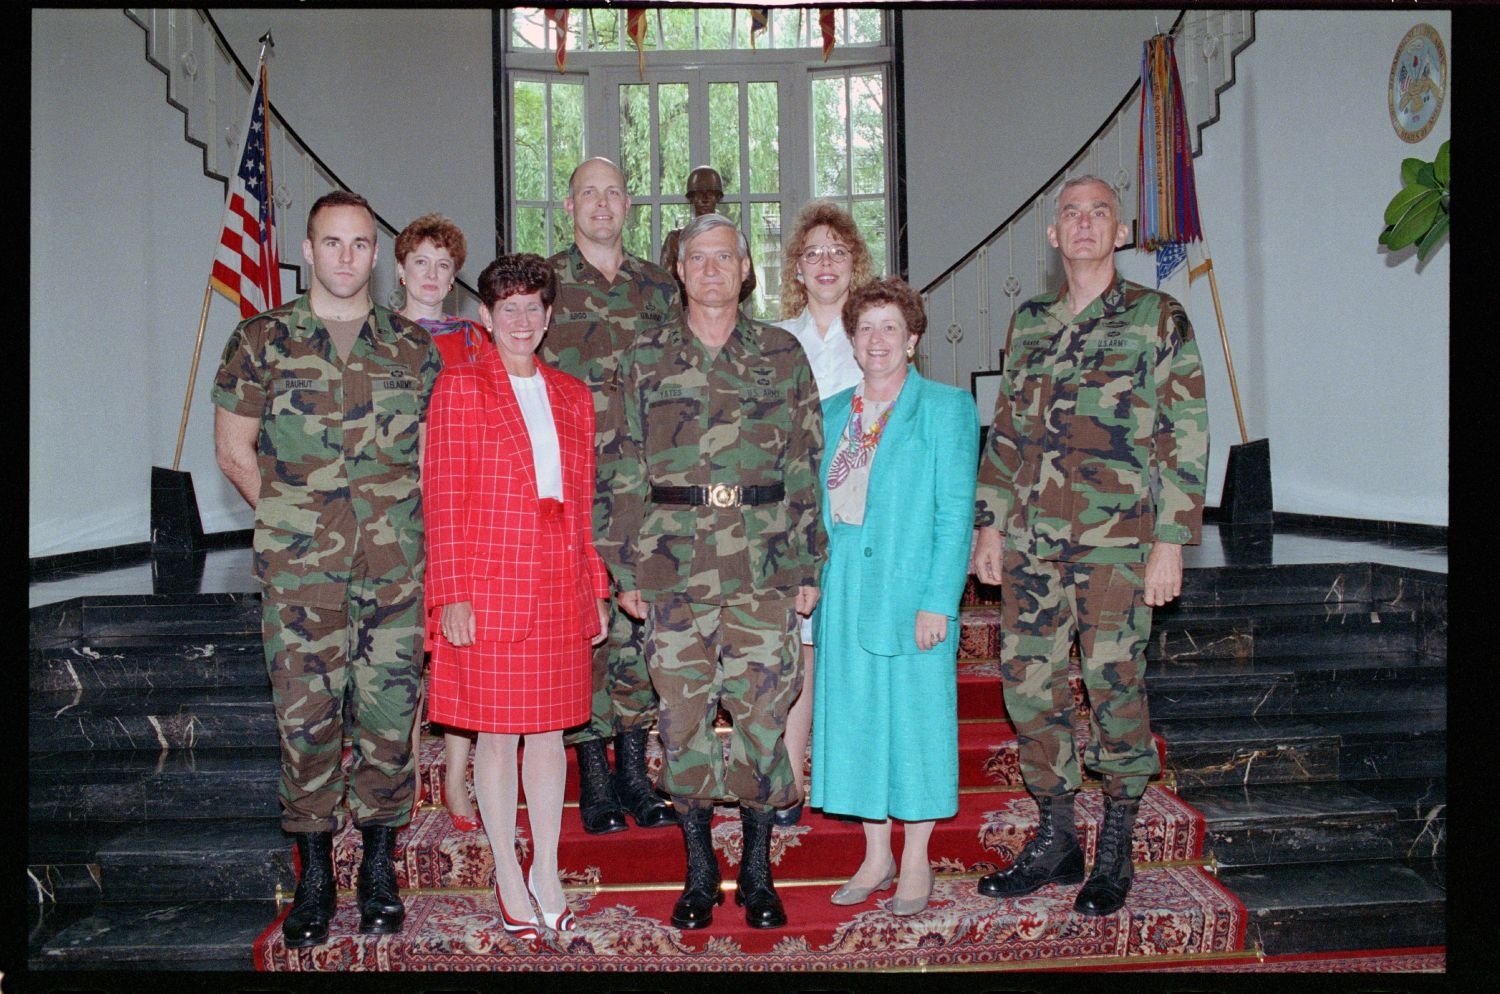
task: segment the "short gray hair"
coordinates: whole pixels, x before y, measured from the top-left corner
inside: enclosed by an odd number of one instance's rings
[[[1090,183],[1097,183],[1108,189],[1114,204],[1117,216],[1123,211],[1123,205],[1119,190],[1115,185],[1093,174],[1083,174],[1066,179],[1057,195],[1054,205],[1054,215],[1060,210],[1064,196],[1068,190],[1074,187]]]
[[[714,228],[725,227],[734,231],[737,237],[738,250],[741,258],[748,258],[750,254],[747,237],[732,220],[719,213],[710,213],[696,216],[682,228],[678,240],[679,247],[678,258],[683,260],[686,256],[686,247],[691,240]]]

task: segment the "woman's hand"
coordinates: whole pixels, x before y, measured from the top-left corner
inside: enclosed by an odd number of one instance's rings
[[[467,600],[443,605],[441,612],[440,624],[442,634],[451,644],[461,647],[468,646],[474,643],[478,631],[471,603]]]
[[[608,598],[601,598],[596,600],[600,629],[591,642],[594,647],[603,643],[608,637],[610,625],[610,611]]]
[[[915,639],[919,648],[924,651],[929,650],[946,639],[949,618],[944,615],[919,610],[916,614],[915,633]]]

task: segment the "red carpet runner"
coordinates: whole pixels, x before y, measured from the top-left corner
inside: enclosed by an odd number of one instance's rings
[[[681,835],[677,828],[629,831],[596,838],[583,833],[572,801],[565,811],[559,857],[578,927],[570,933],[547,933],[534,945],[515,943],[501,931],[492,886],[493,860],[485,834],[455,832],[443,808],[425,805],[399,837],[397,862],[408,912],[402,935],[359,936],[352,892],[360,837],[350,826],[334,839],[341,900],[329,942],[313,949],[289,950],[281,940],[279,916],[255,943],[255,963],[260,970],[426,970],[811,971],[852,969],[1155,968],[1255,961],[1242,950],[1247,916],[1241,903],[1201,867],[1203,819],[1163,782],[1148,788],[1134,836],[1135,882],[1126,906],[1112,917],[1088,918],[1071,911],[1076,887],[1051,886],[1022,899],[998,901],[976,894],[974,877],[1010,863],[1035,824],[1036,806],[1020,786],[1013,733],[1004,718],[995,665],[992,611],[966,608],[960,640],[960,813],[938,824],[929,845],[937,877],[932,902],[922,914],[902,918],[885,911],[892,890],[875,895],[861,907],[834,907],[827,898],[860,863],[864,844],[859,824],[808,810],[799,826],[776,829],[771,857],[790,924],[783,929],[749,930],[731,892],[742,846],[736,809],[719,808],[713,839],[729,892],[709,929],[687,933],[667,923],[685,869]],[[1080,838],[1092,862],[1103,800],[1093,783],[1079,797]],[[435,797],[444,772],[441,740],[425,737],[419,766],[426,798]],[[523,866],[530,853],[524,810],[517,838]],[[1077,734],[1086,735],[1086,710],[1074,715]],[[576,797],[577,777],[570,764],[568,797]],[[649,762],[660,762],[653,738]],[[1083,706],[1075,672],[1075,701]]]

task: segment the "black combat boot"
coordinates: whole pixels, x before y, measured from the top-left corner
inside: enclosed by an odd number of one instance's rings
[[[1084,857],[1073,820],[1075,793],[1059,796],[1044,795],[1036,798],[1039,808],[1039,823],[1036,833],[1008,868],[982,877],[977,886],[979,894],[998,898],[1017,897],[1031,893],[1050,883],[1077,884],[1084,880]]]
[[[393,851],[397,829],[389,826],[362,827],[363,854],[358,873],[356,894],[360,917],[359,934],[395,934],[401,931],[404,921],[405,909],[400,897],[393,858]]]
[[[294,840],[301,871],[292,906],[282,926],[284,940],[289,948],[306,948],[327,941],[330,921],[336,908],[336,889],[332,861],[332,832],[295,833]]]
[[[605,751],[605,742],[601,738],[578,743],[576,747],[580,777],[579,812],[584,830],[590,834],[607,834],[628,830],[628,825],[615,790]]]
[[[720,868],[713,848],[711,835],[712,807],[690,809],[680,820],[685,842],[687,865],[684,891],[674,904],[670,920],[673,925],[682,929],[693,930],[704,928],[711,924],[714,906],[723,902]]]
[[[646,751],[647,729],[641,728],[620,733],[615,739],[615,760],[616,770],[613,776],[613,784],[621,804],[641,828],[665,827],[678,824],[678,818],[673,806],[654,791],[646,770]]]
[[[1139,799],[1118,799],[1107,796],[1093,868],[1086,882],[1075,899],[1074,910],[1087,916],[1100,916],[1112,914],[1123,906],[1133,880],[1133,866],[1131,854],[1133,828],[1139,808]]]
[[[751,809],[741,806],[743,838],[742,860],[737,880],[736,903],[744,906],[747,924],[752,928],[763,929],[781,928],[787,921],[782,902],[774,889],[770,861],[770,846],[774,811]]]

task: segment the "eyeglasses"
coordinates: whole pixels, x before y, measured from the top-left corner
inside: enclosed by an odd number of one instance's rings
[[[842,245],[833,244],[807,248],[800,256],[801,261],[809,266],[814,265],[826,257],[834,263],[841,264],[847,261],[852,257],[852,253]]]

